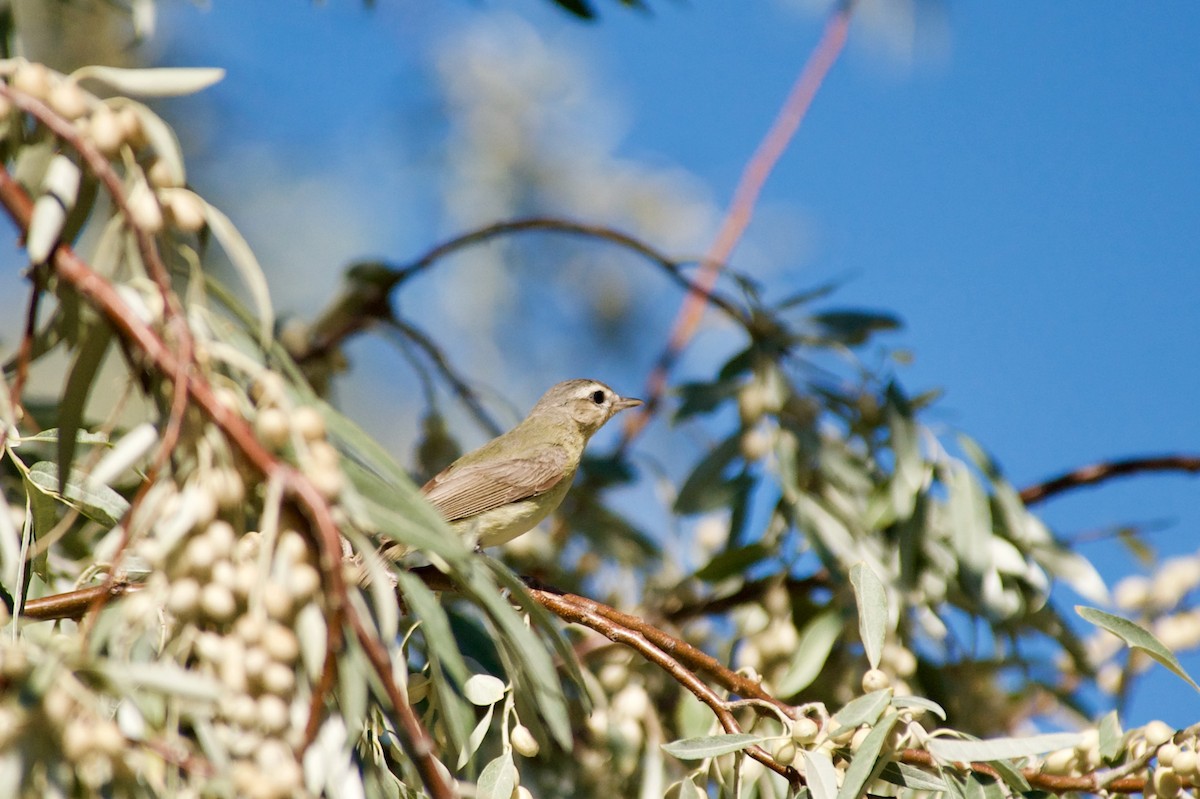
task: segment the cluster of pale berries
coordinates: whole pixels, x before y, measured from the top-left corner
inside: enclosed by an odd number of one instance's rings
[[[1185,738],[1164,722],[1156,720],[1139,729],[1128,731],[1124,743],[1124,762],[1144,761],[1146,766],[1132,774],[1150,780],[1144,795],[1167,799],[1180,796],[1186,786],[1195,786],[1200,775],[1196,737]],[[1093,773],[1104,767],[1099,745],[1099,733],[1095,730],[1087,730],[1078,746],[1048,753],[1038,765],[1043,773],[1055,775],[1076,775]],[[1154,761],[1153,770],[1150,761]]]
[[[183,187],[185,178],[181,162],[174,158],[163,158],[153,153],[156,136],[168,135],[165,123],[143,106],[121,97],[102,99],[83,88],[75,78],[57,72],[39,63],[16,59],[0,63],[0,75],[5,76],[11,88],[43,102],[57,115],[74,124],[81,137],[91,142],[100,153],[109,158],[117,158],[125,149],[132,155],[150,152],[144,171],[145,180],[134,181],[127,198],[130,220],[148,233],[158,233],[167,222],[183,232],[197,232],[206,225],[206,204],[197,195]],[[0,96],[0,119],[7,118],[14,110],[11,101]]]
[[[172,622],[172,637],[189,666],[219,682],[221,690],[212,727],[214,740],[229,755],[236,794],[264,799],[293,796],[304,784],[298,756],[310,710],[306,688],[298,689],[298,668],[313,676],[319,673],[325,645],[323,615],[319,602],[321,579],[312,548],[300,533],[289,527],[289,511],[282,512],[277,533],[239,532],[219,514],[227,505],[218,501],[203,474],[164,504],[153,532],[134,547],[153,569],[146,594],[161,597]],[[285,411],[281,382],[269,379],[257,383],[251,393],[257,402],[255,429],[264,444],[279,451],[292,444],[301,461],[317,466],[304,469],[322,494],[331,499],[341,488],[336,452],[327,440],[320,414],[306,407]],[[307,632],[320,643],[318,655],[301,664],[302,648],[297,632]]]

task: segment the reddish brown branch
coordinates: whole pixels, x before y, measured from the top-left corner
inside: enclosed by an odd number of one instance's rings
[[[101,585],[45,597],[26,600],[22,609],[22,616],[28,619],[38,621],[72,619],[77,620],[82,618],[98,597],[118,598],[141,589],[141,584],[122,579],[118,579]]]
[[[553,610],[544,600],[549,597],[557,597],[584,611],[591,613],[643,637],[653,645],[693,670],[709,675],[728,691],[745,698],[757,699],[771,704],[789,716],[795,718],[795,708],[777,699],[763,689],[760,682],[748,678],[726,667],[719,661],[696,647],[659,629],[641,618],[620,611],[612,607],[588,598],[572,594],[554,592],[543,589],[530,589],[535,600]]]
[[[160,374],[173,376],[185,389],[185,396],[211,420],[247,461],[269,480],[278,480],[312,525],[326,591],[329,648],[340,648],[343,623],[348,624],[365,650],[392,702],[401,696],[395,684],[384,644],[371,634],[349,603],[341,566],[341,539],[327,502],[304,474],[272,455],[257,438],[246,419],[219,401],[210,385],[200,375],[188,369],[185,362],[148,325],[144,324],[104,277],[95,272],[67,244],[60,244],[49,259],[58,277],[75,288],[81,297],[99,311],[128,344],[140,351]],[[425,786],[436,799],[447,799],[455,795],[438,770],[431,754],[432,742],[406,703],[396,706],[401,741],[425,781]],[[0,168],[0,202],[21,229],[27,231],[32,212],[32,200],[6,169]]]
[[[1067,793],[1098,793],[1101,787],[1100,781],[1095,774],[1075,776],[1046,774],[1032,768],[1027,768],[1020,771],[1033,788],[1039,789],[1058,794]],[[1125,794],[1144,793],[1146,788],[1146,779],[1134,777],[1124,777],[1109,782],[1103,787],[1106,791]],[[908,764],[928,767],[932,769],[937,768],[937,761],[928,751],[917,749],[904,749],[900,755],[901,761]],[[993,767],[983,762],[974,762],[969,764],[958,763],[954,765],[961,770],[985,775],[1002,781],[1001,774]]]
[[[1115,478],[1148,472],[1179,471],[1191,473],[1200,473],[1200,455],[1166,455],[1158,456],[1130,458],[1093,464],[1079,468],[1042,482],[1028,486],[1020,491],[1020,497],[1027,506],[1032,505],[1073,489],[1085,486],[1098,484]]]
[[[661,668],[712,710],[722,727],[728,733],[737,733],[741,730],[728,703],[671,655],[659,647],[640,631],[605,617],[595,609],[601,607],[623,616],[612,609],[576,595],[554,593],[535,589],[530,592],[537,602],[565,621],[583,625],[603,635],[610,640],[632,648],[648,660]],[[792,766],[779,763],[759,746],[753,746],[746,749],[747,754],[768,768],[786,778],[793,784],[802,784],[803,778]],[[648,627],[641,621],[639,626]]]
[[[722,224],[695,280],[695,286],[684,299],[665,347],[647,382],[644,406],[626,417],[620,447],[625,448],[640,432],[657,411],[665,392],[668,373],[697,330],[704,311],[705,298],[715,284],[723,265],[727,263],[749,224],[760,193],[767,179],[798,129],[826,76],[843,49],[847,36],[853,3],[849,0],[837,4],[825,27],[821,39],[802,69],[777,116],[744,169]]]

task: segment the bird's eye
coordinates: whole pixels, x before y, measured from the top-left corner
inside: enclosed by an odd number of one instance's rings
[[[591,395],[591,399],[594,403],[598,405],[603,404],[605,397],[605,393],[601,390],[595,390]]]

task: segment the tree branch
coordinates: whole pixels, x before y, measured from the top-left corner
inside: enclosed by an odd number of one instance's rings
[[[1041,502],[1054,496],[1080,487],[1098,484],[1115,478],[1148,472],[1180,471],[1190,473],[1200,473],[1200,455],[1164,455],[1160,456],[1137,457],[1097,463],[1078,468],[1045,481],[1028,486],[1019,492],[1020,498],[1028,506]]]

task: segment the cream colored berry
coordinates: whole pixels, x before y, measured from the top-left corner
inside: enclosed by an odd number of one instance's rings
[[[791,724],[790,733],[793,740],[798,744],[805,745],[813,742],[819,733],[819,727],[815,721],[810,718],[805,717],[796,720]]]
[[[274,660],[289,665],[295,663],[299,655],[299,642],[296,635],[289,627],[276,623],[272,623],[267,627],[262,638],[262,645],[267,652]]]
[[[278,451],[285,447],[290,439],[290,426],[285,412],[275,407],[267,407],[261,409],[255,417],[255,430],[261,442],[270,449]]]
[[[164,190],[160,195],[166,211],[174,226],[185,233],[197,233],[206,226],[206,206],[203,200],[191,191],[180,189],[174,190]]]
[[[289,720],[289,713],[287,703],[277,695],[271,694],[265,694],[258,699],[259,717],[259,725],[262,730],[270,734],[279,732],[285,729]]]
[[[200,602],[202,610],[207,617],[218,622],[223,622],[231,620],[236,613],[237,605],[233,593],[228,586],[211,582],[203,586]]]
[[[515,752],[523,757],[534,757],[538,754],[540,747],[537,741],[534,737],[529,729],[523,725],[518,725],[512,729],[510,736],[510,740]]]
[[[312,598],[320,588],[320,574],[315,568],[305,563],[301,563],[294,566],[287,575],[287,590],[295,604],[301,604]]]
[[[1143,729],[1143,735],[1148,745],[1152,747],[1156,748],[1164,744],[1171,739],[1174,734],[1174,730],[1161,720],[1153,720],[1145,725]]]
[[[45,99],[51,90],[53,79],[51,71],[45,66],[39,63],[23,63],[16,70],[10,80],[12,87],[16,89],[39,99]]]
[[[88,110],[88,96],[73,80],[63,80],[51,89],[48,96],[48,103],[58,114],[64,118],[72,121],[85,115]]]
[[[292,667],[273,661],[267,664],[264,670],[260,681],[264,691],[281,696],[290,696],[295,688],[295,673]]]
[[[862,681],[862,686],[864,693],[869,693],[890,687],[891,681],[887,674],[879,669],[870,669],[864,675]]]
[[[201,596],[201,587],[198,581],[189,577],[176,579],[171,585],[167,600],[167,609],[180,618],[188,618],[195,614],[199,607]]]
[[[301,406],[293,412],[292,423],[294,428],[306,441],[313,442],[326,439],[326,427],[324,418],[318,410],[311,406]]]

